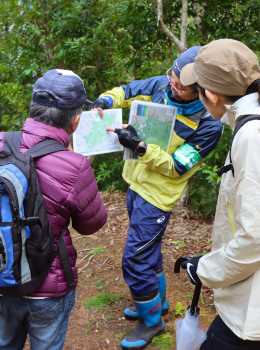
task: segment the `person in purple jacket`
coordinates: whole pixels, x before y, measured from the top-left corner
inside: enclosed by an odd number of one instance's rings
[[[29,297],[12,298],[5,296],[0,296],[0,349],[9,350],[22,350],[29,333],[31,350],[59,350],[63,349],[70,314],[75,301],[75,290],[78,279],[76,265],[76,251],[73,245],[69,230],[67,228],[64,239],[75,281],[75,287],[68,287],[62,262],[58,253],[53,263],[49,273],[44,281],[34,294]],[[105,223],[107,219],[107,212],[98,193],[98,189],[93,172],[87,158],[79,154],[68,151],[60,151],[42,157],[35,161],[36,169],[54,239],[56,245],[64,225],[70,220],[73,228],[83,235],[89,235],[99,230]],[[69,147],[70,135],[76,130],[83,107],[87,100],[83,82],[80,77],[71,71],[54,69],[47,72],[35,82],[33,89],[32,100],[30,107],[30,116],[25,122],[22,129],[21,152],[24,152],[36,144],[47,139],[55,139],[65,146]],[[0,131],[0,138],[3,139],[4,133]]]

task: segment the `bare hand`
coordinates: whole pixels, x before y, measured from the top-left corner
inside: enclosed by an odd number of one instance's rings
[[[107,127],[106,130],[107,131],[115,132],[115,128],[109,127]]]
[[[97,111],[101,119],[102,117],[103,119],[104,114],[103,109],[99,108],[93,108],[95,109],[91,109],[91,111]]]
[[[107,131],[115,132],[115,128],[107,127],[106,130]],[[123,124],[122,127],[124,129],[126,129],[127,128],[129,124]]]

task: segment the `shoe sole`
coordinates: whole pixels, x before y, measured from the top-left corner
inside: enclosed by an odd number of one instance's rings
[[[138,315],[137,317],[135,316],[129,316],[124,314],[124,317],[129,320],[138,320]],[[165,316],[167,313],[168,315],[169,310],[170,309],[163,309],[162,312],[162,314],[160,315]]]
[[[164,332],[164,328],[161,330],[153,336],[151,340],[144,345],[143,346],[135,347],[127,347],[120,345],[122,346],[122,350],[141,350],[146,348],[151,342],[154,337],[158,336]]]

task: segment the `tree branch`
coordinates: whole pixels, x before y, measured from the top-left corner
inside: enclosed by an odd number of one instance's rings
[[[184,50],[186,47],[186,36],[187,26],[188,8],[188,0],[183,0],[182,7],[182,15],[181,32],[181,45],[182,43]]]
[[[188,5],[188,0],[184,0],[183,2],[182,9],[182,17],[181,36],[181,40],[178,39],[165,25],[163,19],[163,11],[162,0],[157,0],[157,9],[158,17],[157,26],[164,32],[171,42],[173,42],[176,46],[179,52],[183,52],[185,50],[186,36],[187,19]]]

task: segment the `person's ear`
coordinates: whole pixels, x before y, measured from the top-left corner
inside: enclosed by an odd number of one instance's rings
[[[207,99],[211,102],[213,106],[217,106],[217,105],[219,102],[221,98],[221,96],[212,92],[211,92],[207,90],[205,90],[205,92]]]
[[[80,120],[80,114],[78,114],[73,121],[70,127],[69,128],[68,134],[70,135],[74,133],[77,128],[78,124]]]

